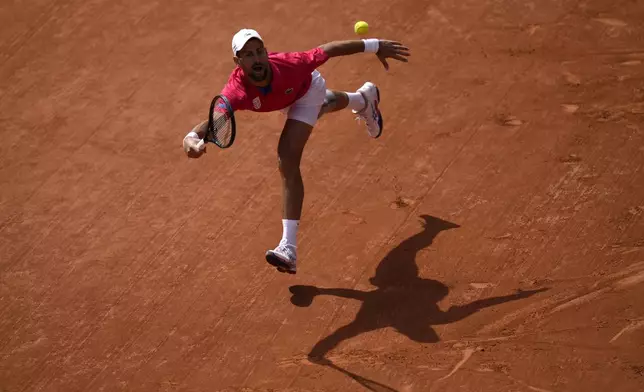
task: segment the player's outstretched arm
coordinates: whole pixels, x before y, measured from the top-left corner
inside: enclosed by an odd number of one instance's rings
[[[364,40],[333,41],[320,46],[329,57],[335,57],[351,55],[364,52],[371,53],[375,53],[385,68],[389,70],[387,59],[391,58],[403,62],[407,62],[410,55],[410,49],[397,41],[374,39],[366,39]]]

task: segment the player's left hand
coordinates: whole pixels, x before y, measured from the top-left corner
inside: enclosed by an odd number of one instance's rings
[[[379,49],[376,54],[378,58],[383,65],[386,70],[389,70],[389,65],[387,61],[388,58],[394,59],[403,62],[408,62],[407,57],[411,56],[410,55],[410,50],[399,42],[387,40],[379,40]]]
[[[199,147],[199,143],[200,139],[189,136],[186,136],[183,141],[183,145],[184,151],[188,157],[193,158],[198,158],[204,153],[206,148],[205,144],[200,146]]]

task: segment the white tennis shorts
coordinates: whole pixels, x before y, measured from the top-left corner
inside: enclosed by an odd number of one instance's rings
[[[319,72],[316,70],[312,72],[312,81],[309,89],[305,95],[300,98],[288,107],[281,111],[286,114],[288,119],[294,119],[308,124],[312,126],[316,124],[320,110],[324,102],[326,94],[326,81]]]

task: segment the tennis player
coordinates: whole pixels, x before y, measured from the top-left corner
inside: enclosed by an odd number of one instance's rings
[[[304,188],[300,170],[300,163],[304,147],[319,117],[324,114],[348,108],[365,122],[368,136],[378,139],[383,129],[383,119],[378,106],[381,97],[377,86],[368,81],[355,92],[346,92],[327,89],[325,80],[317,69],[331,58],[366,52],[375,54],[385,68],[389,69],[388,58],[406,62],[410,53],[408,48],[395,41],[374,39],[334,41],[303,52],[268,52],[263,39],[257,31],[250,29],[242,29],[233,36],[232,43],[233,59],[236,66],[220,94],[227,97],[234,111],[247,110],[258,112],[282,111],[287,118],[278,143],[278,165],[283,183],[282,238],[277,247],[266,252],[266,260],[281,272],[296,273],[296,240],[304,196]],[[208,121],[203,121],[184,137],[183,144],[184,150],[189,157],[200,157],[204,147],[199,142],[205,135]]]

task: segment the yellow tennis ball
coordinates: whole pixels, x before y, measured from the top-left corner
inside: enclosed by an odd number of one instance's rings
[[[357,21],[359,22],[355,23],[354,28],[355,33],[359,35],[363,35],[368,33],[369,28],[368,24],[364,21]]]

